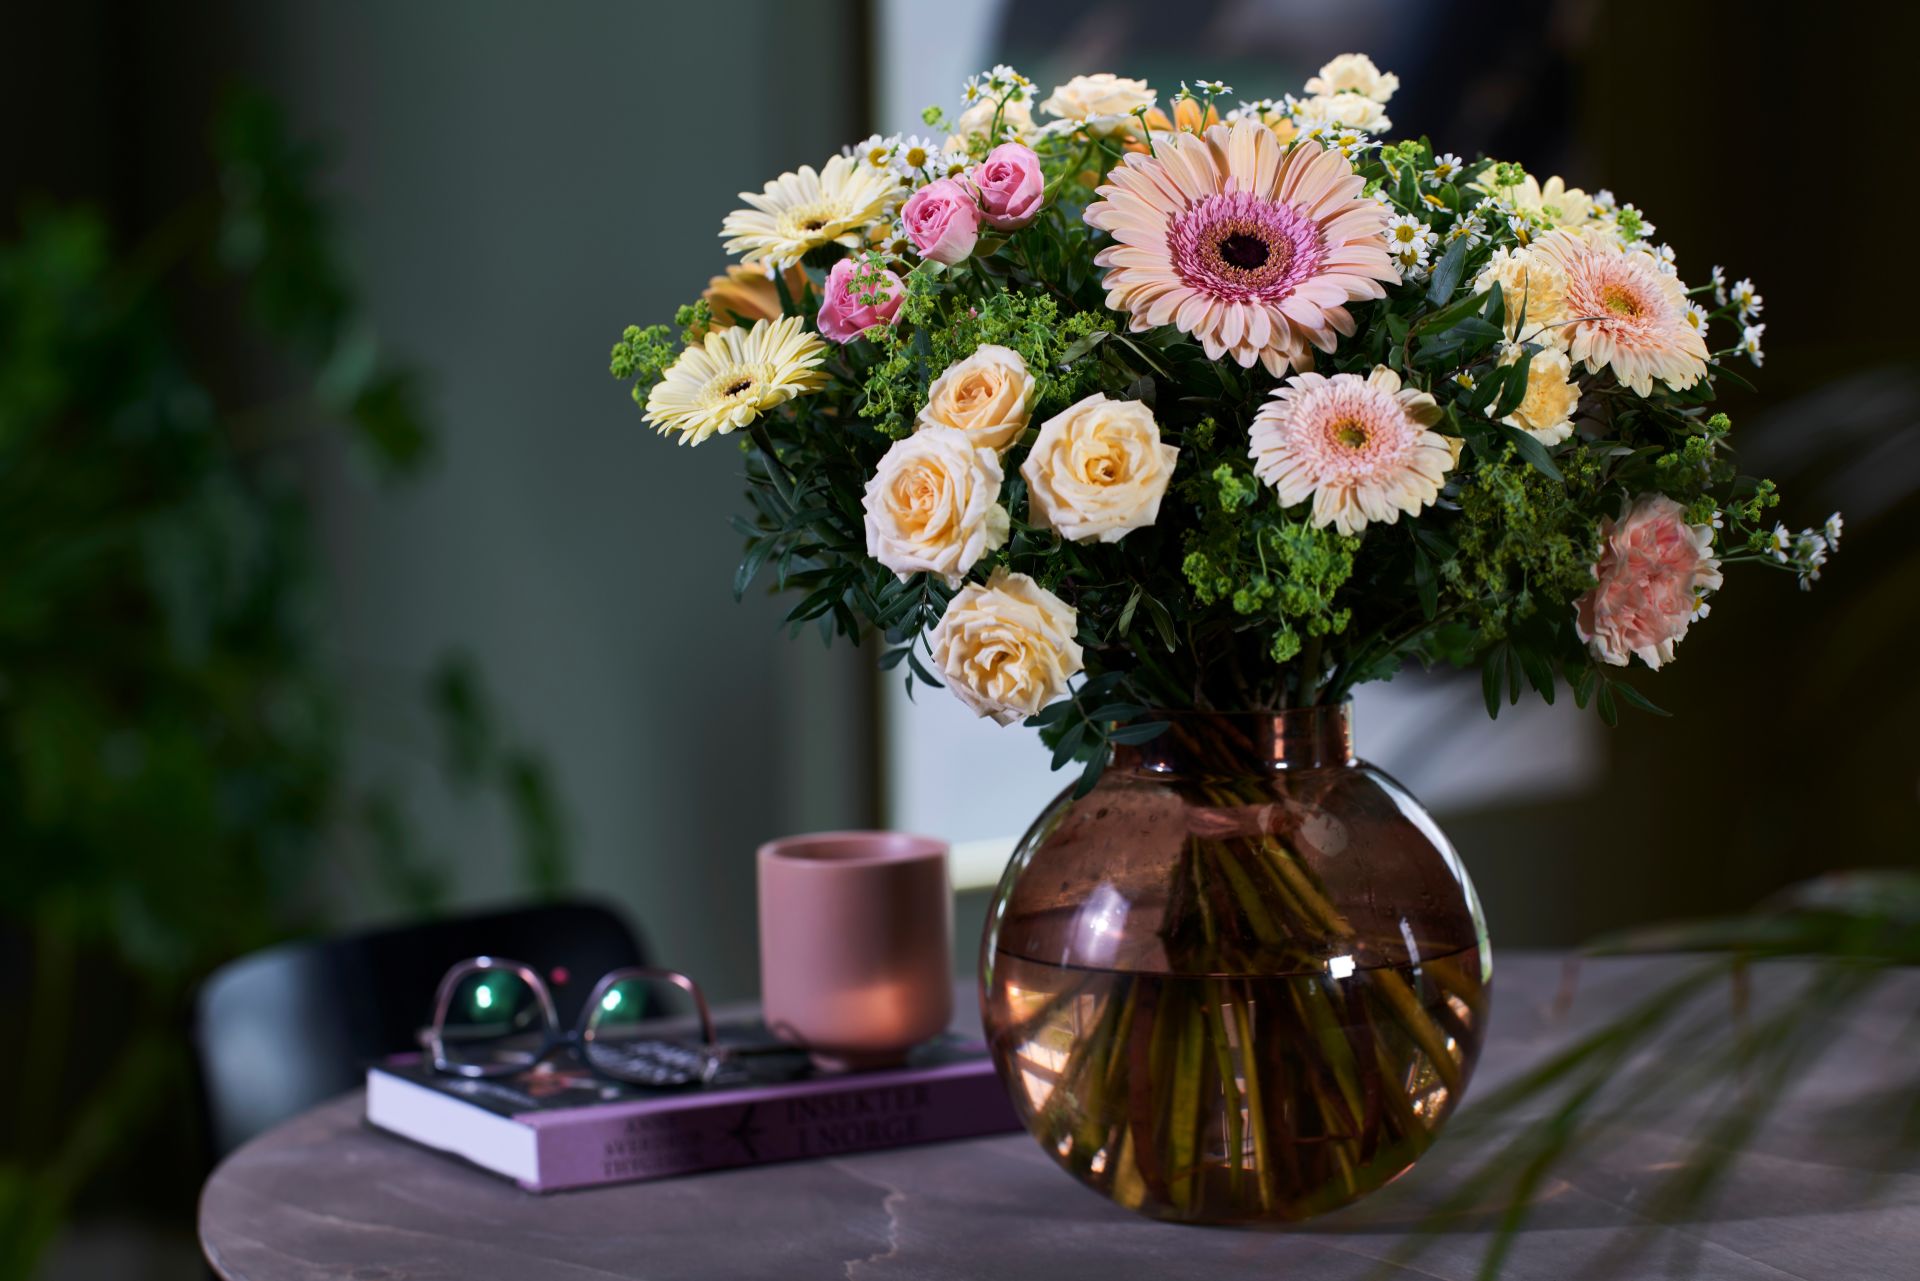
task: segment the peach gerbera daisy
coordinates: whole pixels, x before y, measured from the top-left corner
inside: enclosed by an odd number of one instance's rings
[[[1111,233],[1117,243],[1100,252],[1109,308],[1130,313],[1134,332],[1170,323],[1199,340],[1211,360],[1229,355],[1245,368],[1259,362],[1277,377],[1291,368],[1311,369],[1313,347],[1328,352],[1356,327],[1344,303],[1385,297],[1384,284],[1399,281],[1382,235],[1389,216],[1379,202],[1359,196],[1365,184],[1342,154],[1308,143],[1287,151],[1271,131],[1253,120],[1211,127],[1203,134],[1155,135],[1155,155],[1130,154],[1110,172],[1084,216],[1086,223]]]
[[[1398,374],[1380,365],[1366,379],[1350,372],[1327,377],[1313,373],[1295,374],[1273,392],[1256,416],[1250,432],[1250,453],[1258,476],[1275,489],[1284,507],[1313,499],[1312,524],[1317,527],[1333,526],[1340,534],[1355,534],[1370,522],[1395,523],[1401,511],[1413,516],[1434,501],[1457,456],[1449,439],[1429,429],[1442,417],[1434,397],[1415,388],[1403,388]]]
[[[1656,378],[1678,391],[1692,386],[1705,376],[1708,352],[1700,332],[1688,322],[1686,289],[1676,276],[1659,271],[1652,256],[1628,252],[1608,238],[1557,230],[1544,235],[1532,246],[1532,256],[1555,264],[1565,276],[1564,294],[1566,345],[1572,361],[1594,371],[1610,367],[1620,383],[1642,396],[1649,396]]]

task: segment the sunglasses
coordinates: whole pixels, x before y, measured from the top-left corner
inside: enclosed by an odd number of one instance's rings
[[[618,1082],[655,1087],[705,1084],[713,1081],[735,1051],[719,1044],[709,1006],[697,983],[681,972],[644,966],[611,971],[596,982],[573,1029],[562,1028],[550,987],[530,965],[505,958],[479,956],[456,963],[440,981],[425,1041],[436,1071],[468,1078],[505,1077],[528,1069],[561,1052],[571,1051],[593,1072]],[[700,1031],[697,1044],[660,1035],[656,1004],[663,986],[679,989],[691,999]]]

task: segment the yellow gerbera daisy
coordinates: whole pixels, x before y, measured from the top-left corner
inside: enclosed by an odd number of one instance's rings
[[[827,345],[816,335],[802,330],[802,317],[794,316],[755,323],[750,330],[730,328],[709,332],[699,345],[687,347],[648,396],[645,417],[661,434],[679,431],[681,444],[698,444],[714,434],[727,434],[756,420],[762,413],[794,397],[819,389],[826,381],[826,374],[817,368],[826,355]]]
[[[810,250],[835,242],[850,248],[860,247],[865,232],[885,219],[888,205],[899,193],[899,179],[891,171],[873,168],[847,156],[835,156],[818,172],[808,165],[766,184],[761,194],[742,192],[739,197],[753,207],[728,214],[722,225],[726,251],[743,253],[743,263],[766,263],[782,269],[794,265]]]

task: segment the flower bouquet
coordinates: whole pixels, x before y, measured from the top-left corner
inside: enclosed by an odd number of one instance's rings
[[[1292,96],[1229,104],[1224,84],[1185,85],[1166,103],[1142,80],[1079,76],[1038,102],[1029,80],[1003,66],[968,81],[960,114],[925,113],[941,140],[879,136],[746,193],[720,232],[739,259],[668,327],[628,328],[611,359],[653,426],[689,445],[738,432],[749,503],[736,594],[762,576],[799,595],[790,624],[885,644],[879,661],[1003,724],[1025,721],[1083,774],[1030,831],[1003,882],[986,945],[988,1027],[1028,1124],[1072,1172],[1127,1204],[1175,1219],[1285,1219],[1352,1199],[1407,1167],[1459,1096],[1477,1046],[1491,964],[1470,883],[1438,831],[1396,784],[1352,760],[1342,708],[1350,690],[1406,665],[1479,667],[1489,713],[1531,689],[1550,701],[1562,685],[1612,723],[1622,703],[1657,711],[1620,674],[1666,664],[1736,562],[1817,578],[1841,535],[1840,518],[1794,533],[1774,520],[1775,486],[1738,471],[1729,419],[1710,406],[1735,357],[1761,363],[1762,299],[1748,280],[1688,285],[1638,207],[1489,157],[1467,162],[1423,139],[1383,142],[1396,77],[1344,54]]]

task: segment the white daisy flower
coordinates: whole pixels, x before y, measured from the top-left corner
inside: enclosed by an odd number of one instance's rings
[[[1746,326],[1743,330],[1742,337],[1736,351],[1747,356],[1756,367],[1763,365],[1763,353],[1761,347],[1762,337],[1766,324]]]
[[[876,169],[885,169],[889,167],[900,142],[900,135],[881,135],[876,133],[858,143],[842,148],[842,154],[854,160],[860,165]]]
[[[1758,293],[1751,279],[1743,279],[1733,286],[1729,296],[1738,309],[1742,322],[1748,321],[1763,311],[1763,298]]]
[[[1690,621],[1696,622],[1707,618],[1711,611],[1711,606],[1708,600],[1708,592],[1705,587],[1696,585],[1694,589],[1694,607],[1690,616]]]
[[[1767,536],[1766,543],[1763,550],[1781,564],[1789,563],[1793,541],[1793,536],[1782,523],[1777,523],[1773,530]]]
[[[891,164],[895,171],[908,178],[929,175],[942,157],[940,146],[928,138],[910,135],[894,137]]]
[[[1433,166],[1421,175],[1428,186],[1437,188],[1452,182],[1462,167],[1462,160],[1457,154],[1446,153],[1435,156]]]
[[[1683,322],[1697,333],[1704,339],[1708,326],[1708,311],[1698,303],[1690,301],[1686,305],[1686,309],[1682,316]]]
[[[1613,192],[1609,189],[1602,188],[1593,194],[1592,201],[1596,218],[1613,212],[1617,206],[1617,202]]]
[[[1839,548],[1839,544],[1844,522],[1841,513],[1836,511],[1829,516],[1823,526],[1823,535],[1830,549],[1836,553]]]
[[[1728,301],[1727,283],[1723,267],[1715,264],[1712,269],[1711,280],[1716,306],[1724,306]]]

